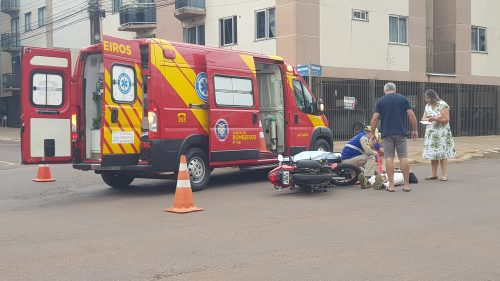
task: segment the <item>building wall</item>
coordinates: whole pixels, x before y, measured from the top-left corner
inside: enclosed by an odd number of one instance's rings
[[[21,45],[26,46],[43,47],[52,46],[51,36],[47,36],[48,31],[47,26],[39,27],[38,24],[38,9],[45,6],[46,7],[45,22],[46,24],[52,20],[52,16],[49,12],[48,6],[51,4],[52,0],[35,0],[31,1],[20,1],[19,24],[19,30],[21,34]],[[31,17],[32,27],[31,31],[25,31],[25,14],[31,11]],[[56,14],[55,18],[58,16]]]
[[[70,1],[60,0],[53,0],[53,7],[52,9],[55,21],[53,27],[53,46],[58,47],[74,49],[78,49],[90,45],[90,22],[87,9],[88,5],[88,0],[74,0]]]
[[[276,7],[276,15],[277,37],[276,41],[277,55],[284,57],[290,63],[295,64],[320,63],[320,0],[303,0],[299,1],[287,0],[277,0]]]
[[[336,0],[320,0],[320,12],[321,64],[327,66],[345,67],[369,69],[404,71],[409,71],[409,64],[410,50],[408,44],[400,45],[389,43],[389,15],[409,16],[409,0],[393,0],[380,1],[364,0],[350,1]],[[352,20],[352,9],[368,10],[369,15],[369,22]]]
[[[101,34],[126,39],[135,39],[135,32],[119,31],[118,29],[120,26],[120,20],[119,13],[112,13],[112,1],[105,0],[101,0],[102,8],[106,10],[106,17],[101,20]],[[130,2],[127,1],[133,1],[131,0],[126,0],[122,2],[124,6]]]
[[[205,23],[205,45],[210,46],[219,47],[219,19],[224,17],[237,16],[237,34],[238,44],[224,47],[235,50],[242,50],[273,55],[276,55],[276,39],[263,40],[255,41],[255,11],[266,8],[275,7],[277,1],[273,0],[241,1],[237,0],[226,1],[222,0],[213,0],[211,1],[206,1],[206,16],[183,22],[180,26],[175,23],[173,27],[167,24],[174,22],[172,18],[163,18],[163,15],[168,12],[173,13],[173,8],[166,9],[159,14],[159,19],[157,33],[157,37],[170,39],[177,41],[183,41],[182,34],[182,27],[188,27]],[[171,28],[177,28],[176,31],[168,30]]]
[[[470,56],[471,58],[471,74],[481,76],[493,76],[500,77],[500,17],[498,17],[498,11],[500,11],[500,1],[496,0],[473,0],[471,7],[471,25],[475,26],[486,27],[487,36],[486,34],[487,53],[477,53],[471,52]]]
[[[182,22],[177,19],[174,15],[175,11],[175,5],[167,5],[169,6],[161,7],[157,8],[157,22],[156,37],[167,40],[178,42],[183,42],[183,26]]]

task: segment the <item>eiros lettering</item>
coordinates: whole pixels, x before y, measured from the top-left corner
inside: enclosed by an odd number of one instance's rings
[[[116,53],[129,56],[132,54],[131,47],[131,46],[114,42],[110,42],[105,40],[103,43],[103,45],[104,51]]]

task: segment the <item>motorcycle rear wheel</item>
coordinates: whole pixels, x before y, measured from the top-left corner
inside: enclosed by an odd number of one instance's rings
[[[361,169],[357,166],[352,164],[348,164],[340,163],[334,170],[333,168],[333,173],[339,177],[345,178],[343,180],[339,180],[333,179],[331,180],[334,185],[339,186],[344,186],[351,185],[355,184],[358,180],[358,176],[361,172]]]
[[[299,173],[301,174],[294,174],[293,173],[292,178],[295,183],[300,186],[305,185],[315,185],[329,182],[332,178],[332,174],[330,173],[314,174],[309,174],[303,173],[305,174]]]

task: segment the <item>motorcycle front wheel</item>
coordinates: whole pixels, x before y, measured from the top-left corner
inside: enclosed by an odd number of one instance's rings
[[[340,163],[337,167],[332,170],[334,174],[332,181],[333,184],[337,186],[344,186],[351,185],[355,184],[358,180],[358,176],[361,172],[361,169],[357,166],[352,164],[348,164]]]

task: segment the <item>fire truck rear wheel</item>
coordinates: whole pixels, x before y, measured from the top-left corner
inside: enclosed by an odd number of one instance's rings
[[[192,190],[196,192],[201,190],[208,185],[211,171],[208,164],[208,157],[205,151],[199,148],[192,148],[187,151],[186,156],[187,160],[187,164],[190,175],[191,186]]]
[[[113,188],[123,188],[127,187],[131,184],[134,179],[134,177],[133,177],[115,172],[109,171],[101,171],[101,176],[104,182],[108,185]]]
[[[330,152],[331,150],[330,144],[325,140],[323,139],[317,139],[314,145],[314,150],[316,150]]]

